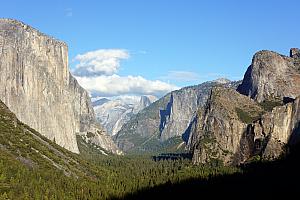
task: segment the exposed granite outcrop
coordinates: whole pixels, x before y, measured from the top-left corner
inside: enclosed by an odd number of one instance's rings
[[[263,114],[263,109],[254,101],[248,97],[240,94],[234,90],[221,87],[216,87],[212,89],[210,97],[207,102],[205,107],[199,109],[197,117],[197,123],[192,133],[188,144],[193,153],[193,163],[205,163],[217,161],[221,161],[225,164],[239,163],[248,159],[251,152],[251,142],[248,142],[248,135],[246,134],[247,128],[247,123],[251,122],[259,118]]]
[[[285,154],[289,145],[295,144],[299,142],[300,135],[299,128],[300,116],[299,97],[294,101],[281,106],[276,106],[269,112],[263,109],[261,105],[247,97],[240,94],[233,90],[229,90],[224,88],[214,88],[205,108],[199,112],[196,125],[192,132],[189,142],[189,146],[193,153],[193,163],[206,163],[215,161],[219,161],[226,165],[234,165],[243,163],[256,156],[266,160],[271,160],[276,159]]]
[[[79,85],[69,72],[68,63],[68,48],[65,43],[52,38],[41,33],[35,29],[19,21],[8,19],[0,19],[0,98],[16,115],[21,121],[32,127],[48,138],[55,141],[58,144],[73,152],[79,153],[76,138],[76,133],[87,132],[96,128],[102,132],[101,127],[96,124],[94,113],[88,93]],[[108,147],[110,151],[116,152],[117,148],[113,146],[112,141],[105,140],[104,148]]]
[[[289,147],[299,142],[300,130],[299,126],[300,122],[300,109],[299,105],[300,97],[299,79],[300,75],[298,69],[300,61],[297,55],[299,50],[291,49],[291,58],[269,51],[260,51],[254,55],[251,66],[248,68],[243,81],[236,91],[220,87],[212,89],[211,94],[204,109],[200,108],[191,132],[188,145],[193,154],[193,162],[198,164],[216,161],[222,162],[226,165],[234,165],[243,163],[254,158],[260,158],[268,160],[276,159],[287,153]]]
[[[300,49],[296,48],[291,48],[290,51],[290,57],[300,59]]]
[[[238,91],[242,94],[249,96],[259,102],[267,101],[280,100],[285,100],[282,98],[291,98],[295,99],[300,93],[300,69],[299,50],[295,49],[291,49],[291,57],[284,56],[272,51],[260,51],[253,56],[252,63],[248,68],[244,76],[242,84],[238,87]]]
[[[256,154],[261,155],[263,159],[272,160],[278,158],[286,153],[287,148],[299,142],[300,131],[299,127],[300,117],[300,105],[299,103],[300,99],[298,96],[294,101],[286,104],[282,106],[275,107],[272,111],[265,114],[257,121],[250,125],[251,129],[249,129],[249,133],[254,135],[254,139],[253,140],[255,147],[253,151],[254,155]]]

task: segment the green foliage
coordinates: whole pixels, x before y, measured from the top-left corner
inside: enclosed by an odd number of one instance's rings
[[[104,154],[108,155],[112,154],[110,153],[104,149],[90,142],[88,143],[84,140],[82,136],[78,135],[76,135],[76,138],[79,150],[80,150],[80,156],[84,158],[87,157],[94,156],[92,155]]]
[[[169,139],[165,141],[160,141],[157,136],[153,136],[145,138],[140,136],[136,134],[137,135],[129,135],[125,138],[127,138],[134,143],[136,147],[132,149],[127,152],[129,154],[141,154],[141,152],[146,152],[151,154],[170,153],[182,153],[186,152],[185,148],[184,150],[185,144],[182,139],[181,136],[176,136]]]
[[[266,111],[270,112],[274,109],[272,108],[283,105],[282,101],[278,100],[272,100],[274,101],[268,100],[264,100],[264,101],[260,103],[260,106]]]
[[[224,165],[223,161],[219,159],[215,158],[210,158],[210,164],[209,162],[210,166],[215,167],[219,167]]]
[[[246,162],[250,163],[254,163],[262,161],[262,159],[260,155],[256,155],[252,157]]]
[[[87,136],[88,138],[92,138],[95,137],[95,134],[91,132],[87,132]]]
[[[121,198],[128,194],[133,193],[138,190],[145,188],[149,188],[166,183],[175,183],[192,178],[201,178],[205,179],[223,174],[229,174],[236,173],[238,170],[234,168],[215,166],[216,167],[196,166],[192,165],[189,160],[185,159],[177,160],[165,160],[157,162],[153,161],[149,156],[129,156],[125,157],[113,156],[105,156],[99,155],[88,158],[91,168],[96,168],[93,175],[96,177],[87,176],[75,178],[65,176],[61,171],[50,169],[39,170],[37,169],[31,170],[17,161],[12,159],[7,155],[0,154],[3,161],[0,165],[1,173],[5,173],[7,178],[1,181],[0,195],[4,197],[7,196],[11,199],[100,199],[107,199],[113,196]],[[101,169],[105,169],[106,172],[101,172]]]
[[[200,141],[201,145],[212,144],[216,142],[216,138],[215,138],[213,133],[208,131],[209,132],[207,132],[202,136]]]
[[[241,121],[247,124],[251,123],[259,119],[262,113],[249,112],[239,108],[236,108],[236,112],[238,116]]]
[[[238,116],[241,121],[247,124],[252,122],[252,117],[246,112],[239,108],[236,108],[236,111]]]

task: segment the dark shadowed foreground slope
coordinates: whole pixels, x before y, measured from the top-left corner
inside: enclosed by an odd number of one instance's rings
[[[260,163],[262,162],[254,162],[247,165],[241,166],[243,173],[237,173],[229,175],[210,176],[208,179],[190,179],[175,183],[168,182],[168,183],[151,188],[137,191],[136,193],[127,195],[124,199],[209,199],[214,199],[218,198],[225,199],[266,199],[283,197],[285,199],[292,197],[296,198],[295,196],[299,186],[300,170],[300,149],[298,145],[287,158],[281,160],[270,162]]]

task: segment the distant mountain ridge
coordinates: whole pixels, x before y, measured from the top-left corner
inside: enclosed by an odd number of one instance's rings
[[[102,98],[94,101],[92,101],[92,105],[93,107],[102,105],[103,104],[111,100],[108,99],[106,98]]]
[[[104,127],[108,134],[115,135],[121,128],[125,123],[129,121],[132,116],[136,114],[141,110],[148,106],[157,99],[155,96],[148,95],[144,95],[139,97],[137,96],[128,96],[120,97],[113,99],[102,98],[98,100],[93,102],[97,121]]]
[[[123,125],[121,129],[113,138],[121,149],[126,152],[135,152],[140,153],[161,151],[163,149],[183,150],[188,139],[190,128],[189,126],[193,120],[194,117],[199,106],[204,105],[208,97],[208,95],[212,87],[216,85],[223,84],[227,87],[236,87],[240,82],[232,82],[226,79],[221,79],[219,80],[206,82],[199,85],[186,87],[169,93],[141,111],[137,114],[131,117],[131,118],[127,123]]]

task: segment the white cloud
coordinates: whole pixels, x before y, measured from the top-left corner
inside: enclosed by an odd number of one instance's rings
[[[121,76],[114,74],[115,75],[107,76],[104,75],[91,77],[84,76],[86,77],[76,77],[80,85],[92,93],[97,96],[108,96],[129,95],[133,94],[138,95],[143,95],[147,94],[150,95],[161,96],[170,91],[174,90],[179,89],[177,86],[170,84],[157,80],[151,81],[153,80],[148,80],[140,76]]]
[[[179,88],[174,85],[158,80],[148,80],[141,76],[119,76],[117,73],[120,67],[121,60],[130,58],[129,51],[122,49],[99,49],[101,50],[92,51],[82,54],[77,55],[74,59],[74,61],[78,62],[72,72],[78,81],[81,86],[87,90],[94,96],[102,96],[108,97],[124,95],[150,95],[161,96],[168,92]]]
[[[234,78],[225,74],[217,73],[211,73],[201,74],[201,75],[197,73],[189,71],[169,71],[167,75],[163,76],[160,77],[160,80],[167,81],[172,81],[188,83],[189,82],[196,82],[201,83],[206,81],[210,81],[222,78],[227,78],[229,77],[234,80],[240,80],[240,78],[238,77],[234,77]]]
[[[108,75],[112,75],[118,72],[118,70],[120,66],[120,61],[123,59],[127,59],[129,58],[129,54],[127,50],[121,49],[99,49],[101,50],[92,51],[82,54],[77,55],[74,59],[75,61],[79,62],[75,67],[73,74],[77,76],[91,76]]]
[[[182,81],[186,82],[191,81],[196,81],[200,79],[200,77],[197,73],[188,71],[169,71],[169,72],[166,76],[162,76],[161,79],[164,80]]]

